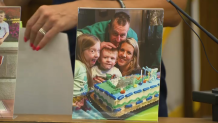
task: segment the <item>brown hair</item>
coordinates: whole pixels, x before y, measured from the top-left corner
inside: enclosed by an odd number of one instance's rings
[[[88,34],[83,34],[77,37],[76,48],[76,59],[84,63],[86,67],[87,71],[88,86],[91,87],[93,86],[92,75],[91,70],[91,66],[89,66],[89,65],[85,59],[84,52],[84,51],[93,46],[98,42],[101,41],[98,38],[92,35]]]
[[[120,49],[123,43],[127,43],[131,45],[131,47],[132,45],[134,49],[133,58],[133,59],[130,63],[130,65],[128,71],[127,70],[126,75],[130,75],[131,74],[133,70],[140,68],[139,61],[139,57],[140,53],[139,55],[139,49],[138,44],[134,38],[127,38],[127,39],[121,42],[120,43],[118,49]]]
[[[130,25],[130,16],[124,12],[119,12],[115,13],[115,14],[111,20],[110,25],[111,27],[113,23],[116,19],[118,21],[116,22],[120,25],[125,26],[128,22]]]
[[[103,50],[105,50],[113,53],[117,53],[118,56],[118,50],[119,49],[115,48],[110,49],[105,47],[101,49],[101,53],[102,55]],[[101,54],[100,56],[101,58]],[[116,57],[117,57],[117,56],[116,55]]]

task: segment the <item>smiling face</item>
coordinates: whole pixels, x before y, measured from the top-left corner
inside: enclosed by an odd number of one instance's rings
[[[129,30],[129,23],[127,23],[124,25],[122,25],[118,24],[117,19],[111,24],[113,25],[109,25],[109,34],[110,42],[114,44],[116,46],[118,46],[120,42],[126,39],[128,30]]]
[[[84,51],[84,56],[87,63],[91,68],[94,64],[95,65],[96,62],[99,57],[100,47],[100,43],[99,40],[96,44]]]
[[[110,70],[113,66],[114,68],[114,66],[116,63],[117,55],[117,51],[113,50],[114,51],[107,49],[102,49],[100,57],[98,61],[99,61],[100,65],[101,68],[105,70]]]
[[[125,42],[125,43],[122,44],[119,50],[118,55],[118,65],[121,67],[127,67],[132,60],[133,60],[134,48],[133,46]]]

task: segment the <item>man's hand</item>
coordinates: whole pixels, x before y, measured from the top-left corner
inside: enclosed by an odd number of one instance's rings
[[[2,39],[0,39],[0,45],[5,41]]]
[[[110,42],[101,42],[100,50],[101,49],[105,48],[103,47],[111,49],[113,48],[117,48],[115,45]]]

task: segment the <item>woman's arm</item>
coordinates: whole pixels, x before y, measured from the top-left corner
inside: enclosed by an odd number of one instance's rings
[[[65,31],[73,28],[77,26],[78,20],[78,7],[82,7],[103,8],[120,8],[120,4],[115,0],[77,0],[79,1],[64,3],[65,4],[53,5],[48,5],[50,6],[45,5],[40,7],[28,21],[27,23],[24,40],[26,40],[24,41],[30,40],[31,45],[33,48],[33,50],[39,50],[45,46],[56,34],[62,31]],[[172,5],[165,0],[124,0],[124,3],[127,8],[164,8],[165,12],[164,13],[164,27],[169,26],[173,27],[178,25],[181,20],[181,19],[176,10]],[[173,0],[177,5],[183,9],[185,9],[187,0]],[[39,31],[41,27],[46,33],[46,35],[42,35]]]
[[[32,0],[4,0],[4,4],[7,6],[22,6],[27,4]]]
[[[163,8],[164,10],[164,27],[169,26],[173,27],[178,25],[180,23],[181,19],[181,18],[178,13],[176,9],[166,0],[123,0],[124,4],[125,4],[126,8]],[[74,3],[69,4],[69,6],[82,7],[88,7],[105,8],[119,8],[121,7],[119,3],[115,0],[103,0],[99,1],[93,0],[83,0],[79,1],[76,1],[76,4]],[[176,4],[180,7],[180,8],[184,10],[186,8],[187,0],[171,0]]]

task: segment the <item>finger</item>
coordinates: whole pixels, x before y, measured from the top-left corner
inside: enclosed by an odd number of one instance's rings
[[[117,48],[114,44],[110,43],[108,43],[109,46],[113,48]]]
[[[44,24],[46,20],[45,19],[43,16],[40,16],[40,17],[36,23],[34,25],[31,30],[30,37],[30,44],[32,47],[34,51],[36,47],[37,46],[33,44],[35,44],[35,39],[39,31],[39,30]]]
[[[34,42],[34,46],[38,46],[39,42],[43,39],[44,35],[44,34],[38,31],[37,35]],[[52,23],[49,23],[48,21],[43,25],[42,29],[43,29],[46,33],[48,29],[49,31],[52,27]],[[36,47],[37,52],[40,48],[38,47]]]
[[[112,49],[112,47],[108,45],[104,46],[109,49]]]
[[[99,77],[98,79],[102,82],[105,81],[104,79]]]
[[[101,83],[101,80],[98,78],[101,78],[97,76],[95,79],[96,82]]]
[[[30,34],[32,27],[37,21],[39,17],[39,10],[37,10],[33,15],[27,22],[26,29],[24,35],[24,39],[26,43],[27,39],[28,41],[30,37]]]
[[[59,27],[54,27],[50,29],[44,36],[37,46],[38,51],[39,50],[43,48],[50,40],[52,40],[53,37],[57,34],[58,34],[58,33],[60,29]]]
[[[96,82],[101,83],[101,81],[97,79],[95,79]]]

